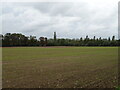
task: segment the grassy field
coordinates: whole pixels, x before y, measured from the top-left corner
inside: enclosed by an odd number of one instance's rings
[[[109,88],[116,87],[117,85],[117,65],[118,59],[117,61],[118,56],[117,47],[43,47],[20,47],[16,48],[3,48],[3,62],[2,60],[3,66],[3,88],[54,88]]]

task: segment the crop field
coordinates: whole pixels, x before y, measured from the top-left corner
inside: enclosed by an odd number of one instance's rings
[[[3,74],[2,80],[3,88],[113,88],[117,86],[117,74],[118,66],[117,68],[118,58],[118,48],[116,47],[15,47],[11,48],[10,47],[6,48],[2,48],[3,60],[2,58]]]

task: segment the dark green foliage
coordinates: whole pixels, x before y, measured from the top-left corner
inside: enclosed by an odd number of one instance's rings
[[[26,37],[25,35],[15,33],[11,34],[12,33],[8,33],[4,35],[2,39],[2,46],[38,46],[39,45],[38,41],[35,36]]]
[[[120,40],[116,40],[115,37],[116,36],[112,36],[111,40],[110,37],[107,39],[97,38],[94,36],[92,39],[88,37],[88,35],[84,38],[81,37],[80,39],[63,39],[65,38],[57,39],[56,36],[56,32],[54,35],[54,39],[47,39],[46,37],[46,41],[48,41],[44,43],[48,44],[44,46],[119,46],[120,44]],[[8,47],[13,46],[43,46],[40,40],[37,40],[35,36],[30,36],[28,37],[24,35],[16,33],[10,34],[12,33],[7,33],[4,35],[0,35],[0,40],[2,40],[2,46]]]
[[[54,32],[54,40],[56,40],[56,32]]]

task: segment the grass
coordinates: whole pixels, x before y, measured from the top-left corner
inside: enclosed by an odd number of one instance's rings
[[[117,53],[118,48],[116,47],[65,47],[43,47],[19,47],[17,48],[3,48],[3,76],[3,88],[112,88],[117,86],[117,73],[118,51]]]

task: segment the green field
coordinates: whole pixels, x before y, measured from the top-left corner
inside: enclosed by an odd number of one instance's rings
[[[109,88],[116,87],[117,85],[117,76],[118,48],[116,47],[20,47],[16,48],[3,48],[2,53],[3,51],[3,62],[2,60],[3,66],[3,88],[14,88],[12,87],[19,88],[97,88],[95,87],[102,88]]]

